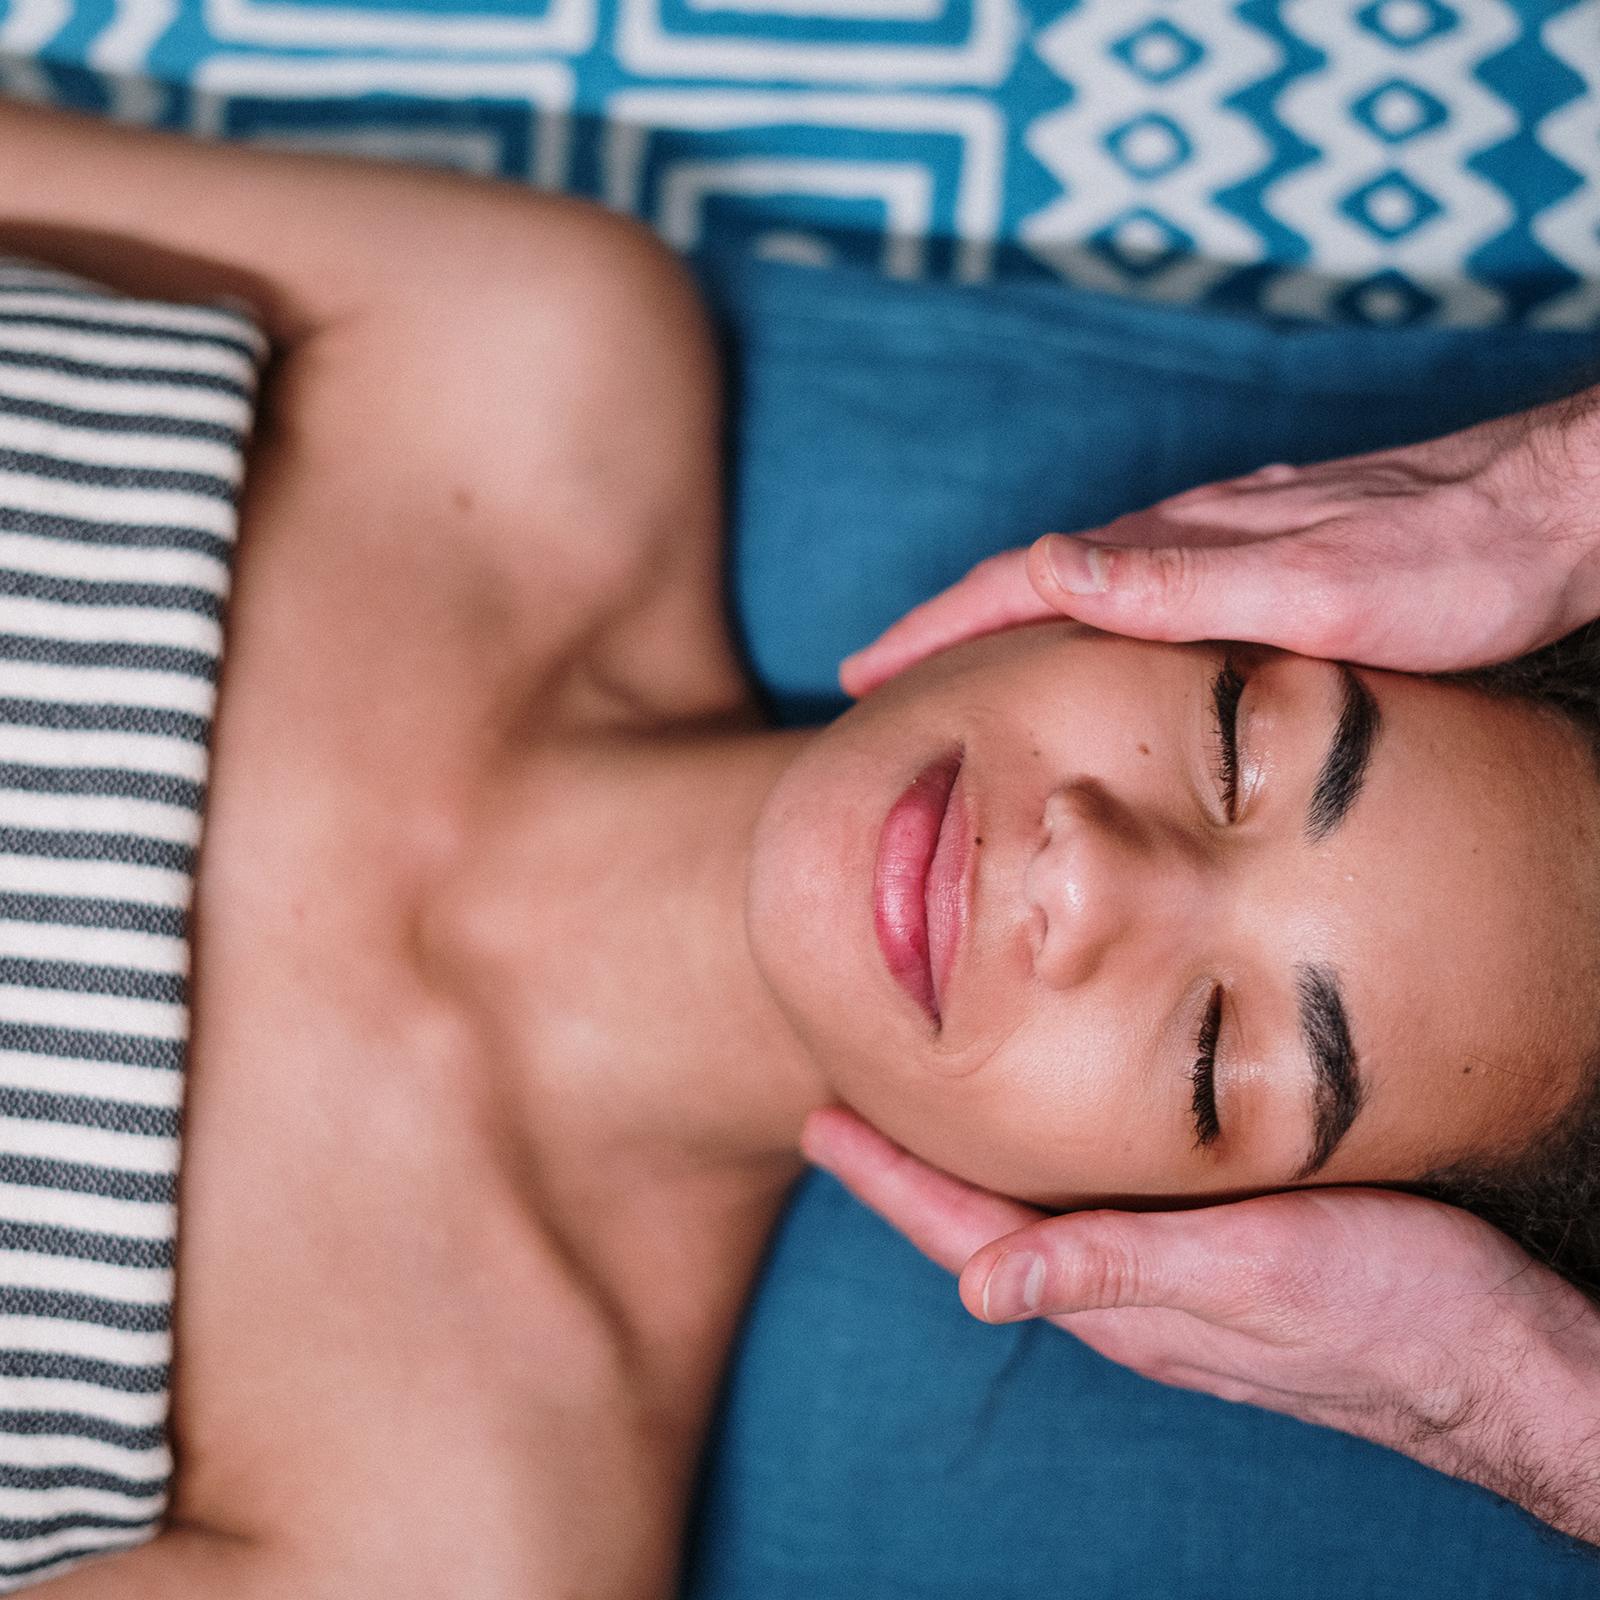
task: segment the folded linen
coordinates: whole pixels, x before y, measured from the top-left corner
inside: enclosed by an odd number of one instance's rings
[[[55,1574],[77,1558],[153,1537],[166,1507],[172,1460],[167,1436],[180,1126],[187,1036],[190,905],[247,438],[267,343],[241,310],[136,301],[47,266],[0,259],[0,1591]]]

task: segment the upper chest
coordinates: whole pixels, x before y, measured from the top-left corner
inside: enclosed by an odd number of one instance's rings
[[[341,882],[306,873],[285,882],[267,876],[207,928],[204,877],[180,1208],[175,1408],[181,1511],[202,1521],[292,1533],[366,1571],[375,1526],[410,1547],[417,1570],[468,1547],[529,1579],[605,1572],[608,1560],[632,1575],[617,1593],[650,1593],[639,1572],[669,1554],[722,1347],[704,1338],[667,1361],[641,1361],[635,1308],[618,1306],[581,1227],[550,1215],[540,1161],[574,1158],[527,1130],[528,1103],[506,1089],[495,1041],[420,975],[403,890],[356,886],[341,907]],[[406,866],[370,853],[361,870],[402,885]],[[627,1197],[633,1176],[619,1161],[608,1190]],[[670,1235],[659,1216],[639,1214],[637,1226]]]
[[[329,1545],[360,1540],[374,1506],[487,1548],[517,1535],[535,1564],[608,1543],[571,1510],[604,1502],[603,1484],[626,1486],[617,1505],[643,1530],[675,1516],[721,1353],[716,1339],[677,1367],[643,1363],[571,1229],[552,1230],[528,1168],[527,1105],[506,1094],[496,1042],[427,976],[427,934],[465,845],[473,790],[505,729],[583,715],[585,674],[573,658],[592,615],[552,608],[548,657],[513,652],[491,589],[476,616],[471,577],[450,596],[400,559],[353,564],[349,549],[319,551],[305,524],[285,530],[271,482],[259,494],[240,560],[196,898],[192,1032],[181,1185],[175,1394],[180,1506],[218,1521],[241,1506],[273,1525],[322,1516]],[[314,1489],[330,1480],[347,1485],[341,1500]]]

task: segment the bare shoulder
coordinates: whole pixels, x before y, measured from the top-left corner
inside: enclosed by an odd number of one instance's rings
[[[439,270],[408,273],[392,292],[376,294],[358,313],[320,329],[283,359],[263,421],[263,447],[305,504],[277,522],[300,527],[315,504],[348,506],[428,600],[480,620],[492,614],[504,650],[536,662],[558,649],[590,693],[662,715],[701,715],[732,709],[749,699],[721,611],[721,408],[716,357],[708,319],[684,268],[641,227],[579,203],[530,196],[525,232],[495,231],[491,248],[475,256],[470,239],[438,240]]]

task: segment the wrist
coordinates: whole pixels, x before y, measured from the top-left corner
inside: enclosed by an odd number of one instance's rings
[[[1546,530],[1554,545],[1571,562],[1571,576],[1565,598],[1563,632],[1600,617],[1600,386],[1594,386],[1530,412],[1527,449],[1537,487],[1535,499],[1544,512]]]
[[[1514,1358],[1494,1361],[1496,1375],[1484,1386],[1473,1390],[1444,1428],[1416,1416],[1407,1453],[1448,1474],[1470,1480],[1508,1499],[1560,1532],[1600,1546],[1600,1310],[1573,1292],[1582,1309],[1566,1326],[1548,1333],[1522,1329]]]

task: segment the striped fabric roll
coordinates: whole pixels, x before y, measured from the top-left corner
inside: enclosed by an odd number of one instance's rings
[[[0,1591],[52,1575],[77,1558],[151,1538],[165,1510],[172,1464],[167,1437],[180,1116],[187,1031],[187,928],[243,465],[265,339],[241,312],[132,300],[51,268],[0,259]]]

